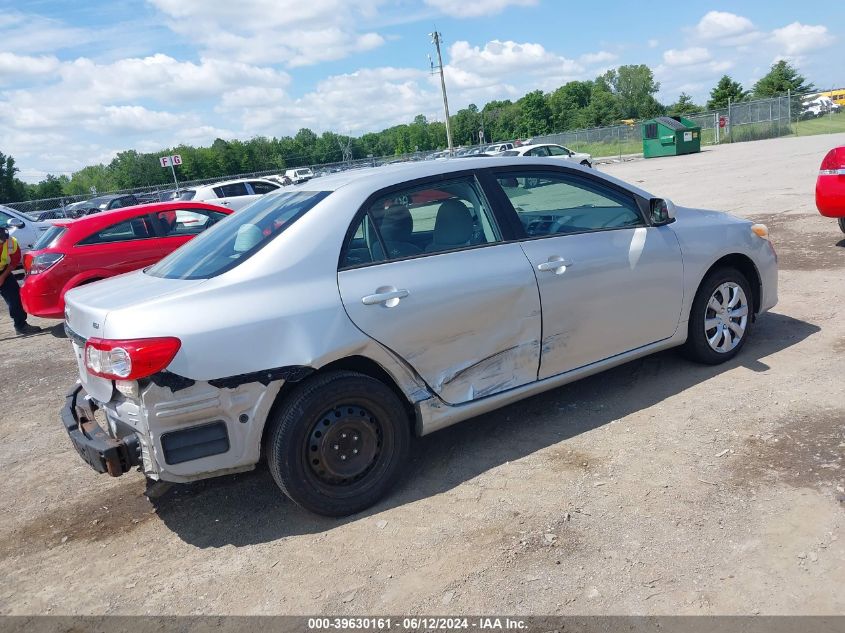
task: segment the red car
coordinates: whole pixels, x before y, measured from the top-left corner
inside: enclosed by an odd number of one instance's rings
[[[845,233],[845,146],[831,149],[822,162],[816,185],[816,205],[821,215],[838,219],[840,229]]]
[[[64,318],[64,295],[71,288],[149,266],[233,212],[228,208],[197,202],[174,201],[170,202],[127,207],[83,217],[75,220],[57,221],[40,238],[24,258],[25,279],[21,291],[22,301],[27,313],[44,318]]]

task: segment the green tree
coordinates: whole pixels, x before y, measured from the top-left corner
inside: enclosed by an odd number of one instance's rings
[[[33,197],[37,199],[52,198],[58,198],[62,196],[64,192],[64,185],[67,180],[67,176],[57,177],[52,174],[48,174],[45,179],[39,182],[35,187],[33,193]]]
[[[660,83],[656,82],[650,68],[642,63],[638,65],[626,65],[607,71],[601,78],[617,100],[618,108],[622,118],[645,118],[660,114],[665,110],[655,97],[660,88]]]
[[[728,103],[737,103],[745,100],[749,97],[749,92],[743,89],[742,85],[727,75],[723,75],[715,86],[711,91],[710,98],[707,103],[707,108],[711,110],[727,108]]]
[[[691,96],[684,92],[681,92],[677,102],[667,107],[668,112],[672,115],[682,115],[693,114],[701,111],[701,108],[694,103]]]
[[[546,134],[551,131],[551,122],[552,114],[548,103],[544,94],[541,90],[535,90],[527,94],[517,102],[522,112],[520,129],[528,136]]]
[[[773,65],[767,74],[754,84],[754,96],[762,98],[783,95],[790,91],[794,94],[808,92],[814,90],[814,85],[806,82],[805,77],[800,74],[798,70],[784,60],[780,60]]]
[[[587,107],[580,111],[578,118],[578,127],[591,127],[608,125],[622,118],[619,106],[619,100],[611,91],[610,86],[601,77],[594,80],[591,90],[590,101]]]
[[[589,106],[594,82],[588,81],[571,81],[551,93],[548,98],[548,103],[551,116],[551,126],[556,131],[572,129],[583,126],[583,111]]]

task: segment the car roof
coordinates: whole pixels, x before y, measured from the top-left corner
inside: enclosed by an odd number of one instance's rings
[[[266,177],[254,177],[252,178],[242,178],[226,180],[203,184],[200,184],[189,187],[180,188],[180,191],[197,191],[206,188],[212,188],[225,185],[259,181],[269,182],[277,187],[279,183],[270,180]]]
[[[286,192],[305,191],[335,191],[343,187],[354,185],[374,191],[411,180],[477,169],[488,169],[502,167],[548,166],[593,175],[598,173],[570,161],[563,161],[550,157],[500,156],[484,157],[478,156],[387,164],[382,166],[353,169],[324,176],[308,182],[290,186],[268,195],[282,195]],[[651,194],[628,183],[603,173],[601,177],[647,198],[653,197]]]
[[[218,211],[227,215],[233,213],[232,209],[204,202],[174,201],[147,204],[133,205],[80,217],[63,224],[72,229],[74,234],[78,232],[86,232],[141,215],[154,212],[199,209]]]
[[[549,143],[539,143],[527,144],[521,145],[513,148],[516,150],[526,150],[538,147],[545,146],[555,146],[562,147],[562,145],[555,143],[547,142]]]

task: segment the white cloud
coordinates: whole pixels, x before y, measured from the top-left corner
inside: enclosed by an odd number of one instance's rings
[[[715,11],[710,11],[704,15],[694,29],[694,31],[699,38],[703,40],[720,40],[728,38],[734,38],[754,32],[756,30],[753,24],[748,18],[727,12]]]
[[[59,67],[60,63],[56,57],[51,55],[34,56],[22,55],[6,52],[0,52],[0,84],[31,80],[36,77],[51,75],[55,73]]]
[[[583,66],[575,61],[548,51],[541,44],[493,40],[481,47],[471,45],[465,41],[458,41],[449,48],[450,61],[446,69],[448,80],[456,81],[459,85],[472,83],[476,86],[501,84],[509,76],[519,75],[524,80],[530,80],[535,88],[544,86],[537,85],[537,78],[545,77],[551,80],[560,82],[580,76],[584,71]]]
[[[599,51],[594,53],[585,53],[579,57],[579,61],[583,64],[587,65],[604,64],[616,61],[618,59],[618,55],[607,51]]]
[[[772,31],[772,40],[788,55],[796,55],[826,47],[832,44],[835,39],[828,31],[827,27],[820,25],[806,25],[798,22],[794,22],[786,26]]]
[[[476,17],[496,14],[501,12],[510,6],[520,6],[524,7],[537,5],[539,0],[425,0],[426,4],[450,16],[461,18]]]
[[[656,39],[649,39],[647,42],[648,47],[651,48],[655,48],[659,46],[659,41]]]
[[[291,81],[288,75],[274,69],[218,59],[202,59],[199,63],[182,62],[163,54],[156,54],[143,58],[127,58],[108,64],[99,64],[87,58],[80,58],[62,65],[60,72],[64,88],[98,101],[110,100],[124,102],[140,98],[171,100],[195,99],[215,97],[227,91],[254,84],[266,87],[283,87]]]
[[[664,63],[669,66],[687,66],[699,64],[709,61],[711,56],[708,50],[702,47],[692,47],[679,50],[671,49],[664,51],[663,56]]]
[[[52,52],[65,48],[89,42],[96,38],[96,34],[90,30],[67,26],[55,20],[49,19],[39,15],[12,11],[3,13],[0,17],[0,44],[4,51],[19,53],[37,53]]]
[[[341,59],[353,53],[370,50],[381,46],[385,40],[380,34],[373,32],[360,32],[353,26],[376,16],[379,7],[386,0],[358,0],[352,3],[345,0],[259,0],[236,2],[228,0],[147,0],[166,16],[168,26],[179,35],[200,45],[203,49],[205,57],[232,59],[250,63],[281,63],[294,67]]]

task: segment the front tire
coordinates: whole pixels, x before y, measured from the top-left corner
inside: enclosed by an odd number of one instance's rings
[[[845,232],[845,217],[843,217],[838,219],[838,224],[840,229],[844,234]]]
[[[410,441],[410,423],[404,406],[393,390],[374,378],[351,371],[333,371],[319,375],[297,386],[274,415],[266,446],[268,464],[275,482],[288,497],[303,508],[321,515],[337,517],[353,514],[372,506],[387,493],[399,477],[407,459]]]
[[[725,362],[736,356],[744,345],[751,328],[753,312],[753,297],[749,282],[743,274],[734,268],[724,267],[711,272],[702,282],[694,299],[688,323],[688,337],[683,349],[684,354],[690,359],[700,363],[713,365]]]

